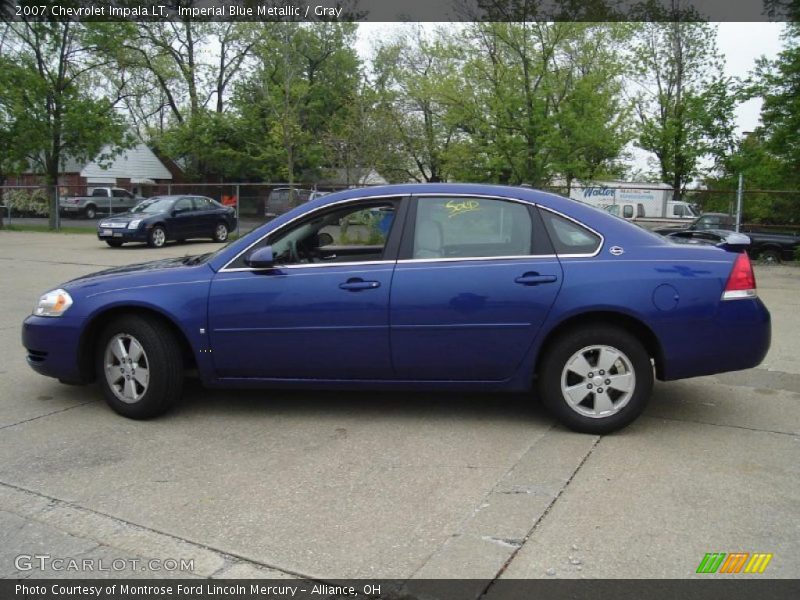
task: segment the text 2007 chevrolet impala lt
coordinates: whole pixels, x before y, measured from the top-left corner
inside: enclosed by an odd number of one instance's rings
[[[206,387],[423,389],[505,391],[532,391],[562,423],[579,432],[606,433],[626,426],[643,411],[655,379],[672,380],[754,367],[762,361],[770,345],[770,315],[758,296],[744,236],[732,234],[718,246],[674,244],[625,221],[575,201],[531,189],[463,184],[415,184],[348,190],[306,203],[214,253],[111,269],[76,279],[42,295],[21,331],[28,362],[35,371],[73,384],[98,381],[110,406],[121,415],[142,419],[163,413],[180,396],[185,369],[195,368]]]

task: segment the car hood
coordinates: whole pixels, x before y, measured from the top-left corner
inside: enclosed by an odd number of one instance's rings
[[[127,223],[135,219],[149,219],[160,215],[161,213],[152,214],[154,213],[137,213],[127,212],[103,218],[101,217],[98,223],[98,227],[103,223]]]
[[[133,275],[138,274],[154,274],[154,272],[162,271],[179,268],[196,267],[205,263],[202,261],[197,261],[198,257],[188,256],[164,259],[142,263],[111,268],[85,275],[69,281],[63,286],[66,288],[80,286],[101,279],[107,279]]]

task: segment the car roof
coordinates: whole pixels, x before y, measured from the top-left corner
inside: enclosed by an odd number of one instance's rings
[[[279,227],[306,212],[353,199],[373,200],[427,195],[480,196],[505,198],[538,205],[577,221],[602,233],[609,244],[623,243],[645,246],[655,246],[670,245],[669,241],[663,237],[590,205],[556,194],[525,187],[479,184],[435,183],[413,183],[353,188],[317,197],[290,210],[235,241],[222,253],[214,257],[208,264],[213,268],[218,269],[236,254],[254,242],[253,238],[266,234],[266,229],[270,230]]]
[[[188,193],[186,194],[158,195],[147,198],[144,200],[162,200],[166,199],[173,200],[190,197],[198,197],[210,199],[209,197],[198,194],[190,194]]]

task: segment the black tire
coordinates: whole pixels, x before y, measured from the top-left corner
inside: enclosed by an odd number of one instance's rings
[[[96,208],[95,206],[90,204],[91,205],[87,205],[84,211],[84,214],[87,219],[94,220],[96,217]]]
[[[147,243],[148,247],[160,248],[164,246],[167,240],[166,231],[164,227],[160,225],[157,225],[152,228],[148,234]]]
[[[782,262],[782,258],[781,253],[778,249],[769,248],[763,250],[759,253],[758,260],[763,263],[772,264],[779,264]]]
[[[607,434],[627,426],[641,414],[650,398],[653,384],[653,369],[648,352],[638,339],[623,329],[602,325],[590,325],[585,327],[568,330],[545,349],[544,357],[540,364],[537,386],[540,398],[545,406],[562,424],[575,431],[592,434]],[[594,378],[582,377],[566,368],[579,353],[590,367],[598,368],[589,372]],[[621,353],[621,358],[613,363],[608,373],[599,369],[598,364],[601,348],[609,348],[606,357],[613,356],[613,352]],[[598,392],[606,391],[604,396],[610,403],[607,416],[589,416],[585,415],[601,409],[597,403]],[[634,377],[625,379],[632,388],[629,393],[616,390],[614,384],[609,385],[612,377],[621,382],[629,369]],[[574,408],[568,400],[566,392],[562,391],[562,377],[566,388],[575,390],[573,398]],[[593,356],[597,358],[592,365]],[[600,386],[607,385],[605,390]]]
[[[227,241],[229,233],[228,225],[224,222],[221,221],[216,224],[212,237],[214,241],[219,243]]]
[[[108,245],[109,246],[113,248],[118,248],[122,246],[124,242],[116,240],[105,240]]]
[[[119,317],[105,327],[100,336],[96,352],[96,367],[97,379],[103,391],[106,401],[115,412],[132,419],[145,419],[155,417],[164,413],[180,398],[183,384],[184,370],[181,348],[178,341],[172,333],[155,319],[136,315]],[[126,401],[119,397],[118,393],[125,394],[121,389],[115,392],[106,373],[106,364],[113,364],[112,371],[116,375],[116,368],[120,367],[122,373],[121,363],[115,365],[116,357],[111,358],[111,363],[107,363],[106,359],[109,343],[117,339],[117,336],[127,336],[137,342],[143,350],[144,363],[139,365],[132,363],[133,370],[140,368],[139,375],[146,366],[149,376],[146,388],[142,388],[136,381],[134,371],[134,384],[142,394],[139,399]],[[121,386],[126,384],[122,379]],[[120,374],[120,379],[126,376]]]

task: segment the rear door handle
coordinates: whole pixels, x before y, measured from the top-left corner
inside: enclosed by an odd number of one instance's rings
[[[381,283],[377,281],[365,281],[359,278],[352,278],[343,283],[339,284],[340,289],[351,291],[358,291],[379,288]]]
[[[516,278],[514,281],[519,284],[529,286],[533,286],[546,283],[556,282],[558,278],[554,275],[540,275],[539,273],[531,272]]]

